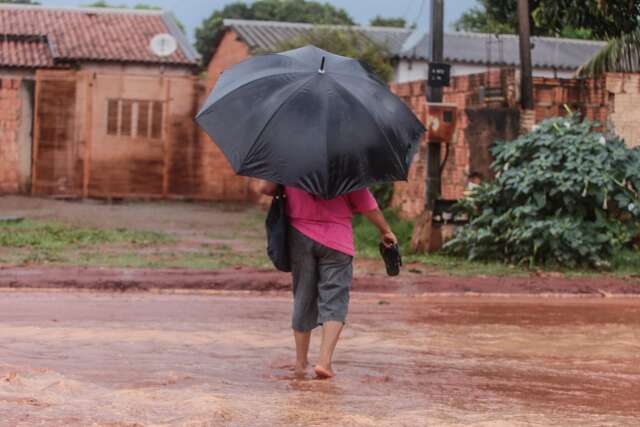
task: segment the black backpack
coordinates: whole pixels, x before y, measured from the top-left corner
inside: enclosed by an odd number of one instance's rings
[[[267,235],[267,252],[269,257],[277,269],[284,272],[291,272],[288,242],[288,220],[286,214],[286,197],[283,187],[279,187],[279,194],[273,197],[269,211],[265,222]]]

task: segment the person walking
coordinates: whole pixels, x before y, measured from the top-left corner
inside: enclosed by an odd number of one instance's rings
[[[355,252],[352,225],[353,214],[362,214],[379,230],[382,243],[388,247],[397,244],[398,240],[388,224],[370,191],[366,188],[342,195],[330,200],[322,199],[297,188],[284,186],[287,203],[287,212],[290,228],[288,236],[294,296],[292,326],[296,349],[295,373],[303,376],[308,366],[308,353],[312,329],[322,325],[322,337],[318,360],[313,369],[317,377],[323,379],[331,378],[336,375],[332,366],[332,358],[347,316],[350,289],[352,282],[352,263]],[[279,184],[263,181],[260,190],[264,195],[275,196],[279,191]]]
[[[231,167],[238,175],[265,180],[262,190],[265,194],[276,195],[279,183],[286,183],[287,209],[290,228],[288,260],[280,256],[287,242],[282,239],[288,225],[276,220],[269,237],[276,245],[268,248],[271,259],[278,269],[290,262],[293,275],[294,305],[292,324],[296,343],[296,371],[305,372],[311,330],[321,324],[323,328],[319,360],[314,369],[319,378],[335,377],[331,364],[333,353],[347,315],[354,249],[351,219],[354,213],[362,213],[379,229],[384,246],[380,249],[389,275],[396,275],[401,261],[396,238],[368,190],[354,190],[376,183],[407,180],[411,163],[427,129],[409,107],[389,87],[355,59],[337,55],[314,46],[310,45],[278,53],[253,56],[225,70],[195,118],[196,123],[209,135],[228,160]],[[274,200],[272,219],[280,219],[282,200]]]

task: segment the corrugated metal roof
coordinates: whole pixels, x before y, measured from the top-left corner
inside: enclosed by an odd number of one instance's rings
[[[459,32],[461,33],[446,33],[444,40],[444,56],[446,62],[459,62],[485,64],[519,65],[519,38],[514,35],[497,35]],[[532,37],[532,63],[534,67],[539,68],[576,69],[596,54],[606,44],[602,42],[544,37]],[[412,59],[430,60],[430,34],[425,34],[414,46],[400,53],[400,57]]]
[[[390,52],[394,55],[401,51],[403,44],[412,33],[410,29],[386,27],[349,26],[337,25],[317,25],[305,23],[293,23],[287,22],[229,19],[223,21],[225,27],[231,28],[253,49],[261,49],[272,50],[277,49],[278,45],[285,40],[306,34],[316,29],[354,30],[362,33],[372,40],[388,48]]]
[[[429,61],[430,41],[429,33],[419,37],[411,29],[401,28],[354,26],[335,26],[269,21],[226,19],[223,25],[232,29],[253,49],[261,49],[274,50],[284,40],[304,34],[318,28],[355,30],[362,33],[374,41],[385,45],[394,57]],[[470,63],[474,64],[519,65],[519,56],[518,37],[514,35],[496,35],[460,32],[445,33],[444,44],[444,54],[446,62]],[[532,37],[533,48],[532,59],[535,68],[552,68],[574,70],[587,61],[604,46],[604,42],[542,37]],[[410,38],[416,41],[412,46]]]
[[[46,36],[49,45],[50,53],[54,61],[100,61],[154,63],[185,65],[198,65],[198,56],[179,30],[172,15],[162,11],[92,8],[69,8],[4,4],[0,4],[0,39],[3,35]],[[169,33],[176,38],[179,48],[169,57],[159,57],[152,52],[149,47],[150,40],[158,33]]]

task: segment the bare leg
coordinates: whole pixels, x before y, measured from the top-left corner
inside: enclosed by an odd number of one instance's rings
[[[307,358],[310,342],[311,334],[310,330],[306,332],[293,330],[296,347],[296,361],[295,370],[296,374],[304,374],[308,363],[308,358]]]
[[[333,354],[341,332],[343,328],[343,323],[339,321],[326,321],[323,325],[323,329],[322,340],[320,348],[318,363],[314,368],[316,375],[320,378],[330,378],[336,376],[332,369],[332,360]]]

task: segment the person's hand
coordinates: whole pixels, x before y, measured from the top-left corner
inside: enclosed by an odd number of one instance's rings
[[[259,190],[258,190],[261,194],[269,196],[274,196],[278,195],[279,191],[279,185],[276,183],[271,182],[263,180],[258,180],[259,182]]]
[[[389,231],[385,232],[381,235],[382,241],[385,246],[386,247],[390,247],[394,245],[398,244],[398,240],[394,233],[392,231]]]

